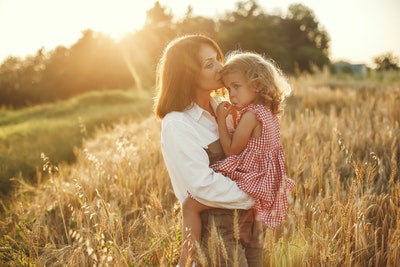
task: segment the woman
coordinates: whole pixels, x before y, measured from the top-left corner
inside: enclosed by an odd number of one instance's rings
[[[262,266],[262,253],[263,239],[261,222],[255,220],[253,207],[254,201],[251,197],[239,189],[235,182],[219,173],[214,172],[209,166],[210,160],[219,153],[213,150],[218,142],[218,127],[215,117],[215,109],[218,103],[210,96],[214,91],[223,87],[220,71],[222,67],[223,55],[218,45],[210,38],[200,35],[189,35],[172,40],[166,47],[158,65],[156,83],[158,94],[156,99],[155,112],[156,117],[162,120],[161,145],[164,159],[176,197],[183,203],[189,193],[202,204],[216,208],[202,212],[202,229],[201,236],[203,253],[210,254],[207,247],[208,239],[211,235],[209,225],[213,222],[223,238],[228,255],[227,260],[218,255],[218,266],[232,266],[236,260],[240,266]],[[235,232],[233,228],[235,209],[238,210],[240,226],[240,246],[236,246]],[[183,229],[183,238],[190,240],[190,230]],[[210,258],[207,254],[210,266],[213,262]],[[183,246],[187,250],[189,246]]]

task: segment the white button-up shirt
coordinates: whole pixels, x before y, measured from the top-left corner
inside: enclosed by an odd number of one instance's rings
[[[164,117],[162,121],[161,142],[162,152],[166,166],[168,171],[175,195],[181,203],[188,197],[188,191],[201,203],[211,207],[233,209],[250,209],[254,204],[254,200],[246,193],[240,190],[235,182],[219,173],[214,172],[209,166],[209,159],[205,149],[211,143],[219,139],[218,128],[215,118],[207,111],[194,104],[193,107],[182,112],[171,112]],[[216,103],[212,101],[214,108]]]

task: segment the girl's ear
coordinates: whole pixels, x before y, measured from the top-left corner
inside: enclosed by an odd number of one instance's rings
[[[253,82],[252,86],[255,92],[260,93],[261,91],[261,85],[259,81],[254,81],[256,82]]]

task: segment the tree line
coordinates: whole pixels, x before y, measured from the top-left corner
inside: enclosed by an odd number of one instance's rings
[[[255,0],[248,0],[236,3],[236,9],[226,13],[218,18],[195,16],[190,5],[183,19],[176,20],[167,7],[161,6],[158,1],[146,14],[146,22],[142,29],[129,33],[122,39],[117,41],[100,32],[95,32],[89,29],[83,32],[81,38],[70,47],[59,46],[50,52],[39,49],[36,54],[23,59],[16,57],[9,57],[0,65],[0,106],[18,108],[68,98],[78,94],[92,90],[136,88],[149,90],[154,84],[155,66],[167,42],[177,36],[193,33],[201,33],[209,35],[217,41],[225,52],[236,49],[250,50],[261,53],[274,59],[286,73],[310,72],[330,65],[329,50],[330,39],[328,34],[319,23],[312,10],[301,4],[290,5],[286,16],[267,14]]]

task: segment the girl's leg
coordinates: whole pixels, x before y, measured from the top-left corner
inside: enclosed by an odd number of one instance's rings
[[[210,209],[210,207],[204,205],[189,196],[183,203],[182,206],[183,224],[182,228],[183,244],[180,259],[178,263],[180,267],[191,266],[191,265],[195,242],[200,242],[201,230],[201,220],[200,213],[205,210]]]

